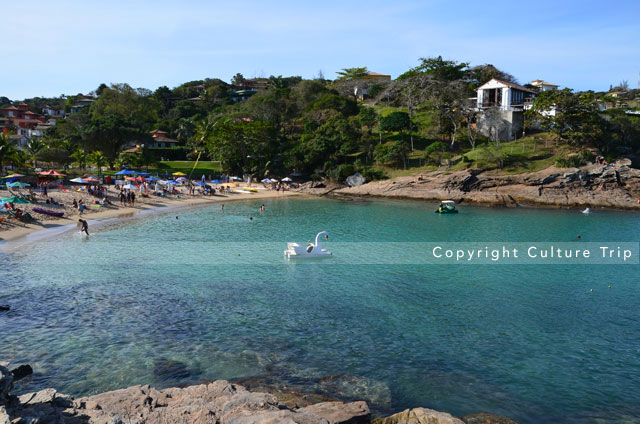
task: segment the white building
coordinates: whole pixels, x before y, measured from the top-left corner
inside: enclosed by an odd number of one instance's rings
[[[539,92],[545,91],[554,90],[558,89],[559,86],[554,84],[549,83],[542,80],[537,79],[532,81],[531,81],[530,85],[531,85],[537,88]]]
[[[491,80],[479,87],[477,91],[477,105],[478,109],[483,109],[495,107],[503,111],[520,111],[524,110],[525,103],[530,102],[538,92],[516,84],[494,79]]]

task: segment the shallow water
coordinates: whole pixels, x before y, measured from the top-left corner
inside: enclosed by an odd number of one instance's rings
[[[460,215],[434,215],[432,203],[389,201],[339,201],[323,199],[284,199],[227,203],[223,213],[217,205],[170,214],[148,216],[142,221],[110,225],[86,239],[72,233],[1,256],[0,304],[11,304],[11,312],[0,312],[0,359],[33,364],[36,374],[17,388],[23,392],[52,386],[69,394],[84,395],[146,382],[160,387],[213,379],[259,376],[291,387],[369,401],[377,414],[422,406],[462,415],[483,410],[503,414],[524,422],[594,422],[640,417],[640,312],[639,265],[443,265],[416,261],[349,263],[349,247],[358,242],[406,242],[409,246],[424,242],[574,242],[579,233],[583,242],[637,242],[640,238],[639,215],[621,212],[595,212],[586,217],[577,211],[491,209],[462,206]],[[310,262],[290,262],[281,257],[287,241],[305,242],[321,230],[328,231],[335,258]],[[266,213],[258,213],[260,203],[266,204]]]

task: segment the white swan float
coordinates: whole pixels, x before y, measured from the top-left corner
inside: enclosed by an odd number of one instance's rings
[[[325,231],[321,231],[316,235],[315,244],[309,243],[305,246],[292,242],[288,243],[287,248],[284,252],[284,254],[288,259],[293,258],[314,258],[331,256],[332,253],[321,247],[320,240],[323,235],[327,241],[328,239],[328,233]]]
[[[589,209],[588,207],[581,212],[584,214],[589,214],[590,212],[590,208]]]

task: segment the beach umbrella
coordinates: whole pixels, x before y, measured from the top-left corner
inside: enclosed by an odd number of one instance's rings
[[[242,178],[235,176],[230,177],[231,180],[242,181]]]
[[[178,181],[172,180],[167,180],[169,181],[166,181],[163,183],[167,185],[172,184],[178,184]]]
[[[185,181],[187,181],[189,180],[185,177],[180,177],[175,180],[179,182]]]
[[[261,182],[265,183],[269,183],[270,181],[270,179],[268,178],[266,178],[261,181]]]
[[[8,175],[4,177],[1,178],[6,179],[19,178],[24,177],[24,175],[15,173],[14,174]]]
[[[70,182],[84,184],[89,184],[87,183],[89,182],[82,178],[73,178],[75,179],[71,179]]]
[[[132,170],[124,169],[114,174],[115,175],[136,175],[139,173],[137,172]]]
[[[158,181],[162,181],[159,178],[155,177],[151,177],[147,178],[147,181],[153,182]]]
[[[206,183],[202,182],[197,182],[195,183],[194,184],[194,185],[201,186],[206,186]]]
[[[12,197],[5,198],[1,198],[0,200],[7,203],[23,204],[27,204],[30,203],[26,200],[16,196],[12,196]]]
[[[26,183],[20,182],[13,182],[7,184],[7,187],[14,188],[23,188],[28,187],[31,185]]]
[[[132,190],[137,190],[138,188],[137,186],[130,184],[128,184],[123,186],[123,189]]]
[[[287,182],[291,182],[292,180],[291,178],[287,177],[284,178],[280,181]]]
[[[38,175],[47,176],[66,176],[66,174],[60,173],[56,171],[52,170],[48,170],[50,171],[46,171],[38,172]]]
[[[174,176],[184,176],[188,175],[184,173],[179,171],[172,174]]]
[[[139,172],[137,175],[144,177],[146,177],[150,176],[150,173],[146,172]]]
[[[221,180],[217,179],[210,181],[211,183],[216,184],[221,184],[222,182]]]
[[[89,183],[95,183],[99,182],[99,180],[95,178],[91,177],[86,177],[88,178],[84,178],[85,181]]]

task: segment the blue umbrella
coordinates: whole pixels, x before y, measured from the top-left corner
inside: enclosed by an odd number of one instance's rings
[[[166,181],[167,186],[169,184],[179,184],[179,182],[174,180],[170,180]]]
[[[146,172],[140,172],[136,174],[139,176],[141,176],[146,177],[150,175],[150,173]]]
[[[135,171],[130,170],[126,169],[124,169],[114,174],[115,175],[134,175],[139,174]]]
[[[200,186],[204,186],[207,184],[203,182],[197,182],[195,183],[193,184],[195,185]]]
[[[155,182],[156,181],[160,181],[160,179],[156,177],[151,177],[147,178],[147,181]]]
[[[222,181],[217,179],[210,181],[211,183],[218,184],[222,183]]]

